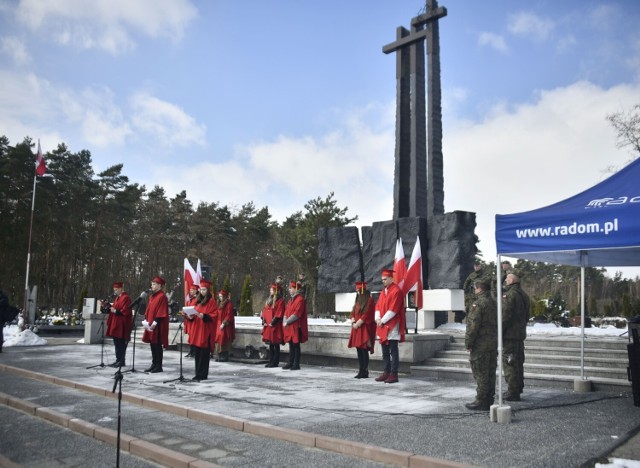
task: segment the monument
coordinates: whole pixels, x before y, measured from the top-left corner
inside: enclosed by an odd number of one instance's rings
[[[383,47],[383,54],[396,53],[397,102],[396,107],[396,136],[394,182],[394,209],[392,219],[362,227],[362,239],[356,227],[324,228],[318,232],[320,265],[318,279],[318,289],[323,292],[334,293],[352,292],[354,281],[366,280],[372,290],[381,290],[380,270],[392,267],[395,251],[395,240],[401,237],[405,254],[411,254],[416,238],[420,238],[423,255],[423,275],[425,288],[436,289],[461,289],[464,279],[471,272],[476,251],[475,213],[458,211],[444,213],[444,190],[440,69],[439,20],[447,15],[446,8],[438,6],[437,0],[427,0],[424,13],[412,18],[410,31],[403,27],[397,27],[395,41]],[[427,71],[425,94],[425,40]]]

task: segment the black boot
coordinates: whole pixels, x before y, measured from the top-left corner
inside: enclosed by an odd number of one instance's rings
[[[300,362],[301,350],[299,342],[298,344],[295,344],[293,366],[292,364],[291,370],[300,370]]]
[[[282,368],[282,369],[287,370],[291,369],[293,367],[294,357],[295,352],[294,351],[294,344],[290,342],[289,345],[289,352],[287,364],[285,364]]]

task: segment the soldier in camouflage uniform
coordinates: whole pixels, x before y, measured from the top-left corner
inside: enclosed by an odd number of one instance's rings
[[[503,364],[504,374],[508,389],[503,398],[508,401],[519,401],[524,385],[524,341],[526,337],[526,329],[529,317],[530,299],[521,287],[519,277],[512,272],[506,275],[506,284],[502,298],[503,353]]]
[[[465,347],[470,353],[470,364],[477,387],[476,401],[465,405],[469,410],[488,411],[494,400],[497,360],[497,305],[490,293],[490,281],[482,280],[475,282],[475,299],[470,308],[467,320],[465,339]]]
[[[469,274],[463,285],[465,308],[466,317],[469,315],[470,309],[476,298],[475,293],[475,282],[477,281],[490,279],[490,273],[486,272],[484,267],[479,259],[476,259],[474,266],[474,271]],[[456,311],[456,322],[462,322],[463,316],[458,321],[458,315]]]

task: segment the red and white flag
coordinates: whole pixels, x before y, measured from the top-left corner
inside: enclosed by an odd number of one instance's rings
[[[193,284],[198,283],[199,285],[199,281],[197,281],[197,275],[187,258],[184,258],[184,279],[183,283],[184,285],[184,290],[185,304],[189,297],[189,291],[193,285]]]
[[[200,284],[200,282],[203,278],[202,274],[201,263],[200,259],[199,258],[197,262],[196,273],[196,280],[197,284]]]
[[[407,270],[405,257],[401,238],[398,238],[396,242],[396,248],[394,262],[394,269],[393,279],[396,284],[403,290],[404,290],[403,286]]]
[[[422,309],[423,303],[423,284],[422,269],[421,248],[419,236],[416,240],[404,281],[404,285],[403,292],[406,294],[411,291],[415,291],[415,300],[417,309]]]
[[[38,145],[35,164],[35,169],[36,175],[41,176],[43,176],[46,172],[46,166],[44,158],[42,153],[40,144],[40,140],[38,140]]]

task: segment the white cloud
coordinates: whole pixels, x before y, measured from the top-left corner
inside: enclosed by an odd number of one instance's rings
[[[447,211],[460,210],[476,212],[478,224],[476,232],[481,239],[480,248],[488,261],[495,257],[495,214],[505,214],[526,211],[548,205],[569,197],[594,185],[606,177],[605,169],[610,165],[620,165],[628,160],[628,154],[615,147],[615,132],[606,119],[606,115],[638,101],[640,86],[621,85],[610,89],[603,89],[586,82],[580,82],[570,86],[540,93],[535,102],[510,108],[501,107],[484,121],[457,127],[452,125],[449,133],[445,127],[445,206]]]
[[[17,10],[17,17],[19,21],[33,30],[49,34],[61,45],[71,45],[83,49],[100,49],[115,55],[135,47],[134,35],[141,34],[152,38],[165,37],[175,41],[181,39],[187,26],[197,15],[197,9],[189,0],[137,0],[133,2],[126,0],[57,0],[52,2],[36,0],[21,0]]]
[[[494,33],[486,32],[482,32],[479,34],[478,41],[479,45],[484,46],[489,46],[500,52],[505,53],[509,50],[504,38],[500,35]]]
[[[133,110],[132,123],[138,130],[146,133],[158,140],[160,144],[170,147],[183,146],[188,146],[192,144],[205,145],[206,126],[198,123],[189,115],[177,106],[145,93],[139,93],[132,98],[131,105]]]
[[[519,12],[519,13],[511,15],[508,20],[508,30],[513,34],[526,37],[529,37],[536,41],[544,41],[549,37],[554,28],[554,24],[551,20],[543,18],[529,12]]]
[[[16,65],[28,65],[31,61],[31,57],[24,43],[18,37],[5,37],[0,40],[0,49],[4,54],[10,56]]]

